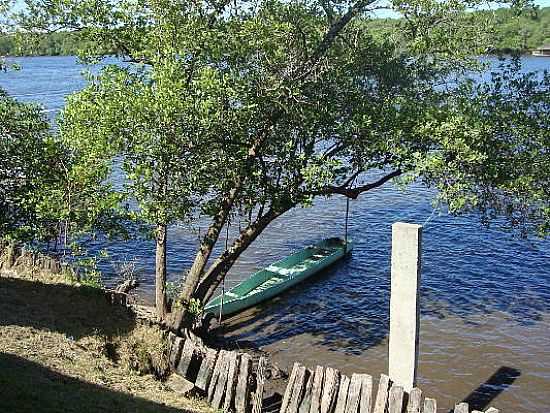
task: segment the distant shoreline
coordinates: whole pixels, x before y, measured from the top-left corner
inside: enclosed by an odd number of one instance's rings
[[[507,51],[497,51],[481,55],[478,57],[491,57],[508,56],[517,55],[521,57],[531,56],[536,57],[550,57],[545,55],[536,55],[532,54],[533,50],[519,51]],[[42,57],[54,58],[57,57],[72,57],[77,58],[78,56],[71,54],[57,54],[53,55],[45,54],[31,54],[29,55],[0,55],[0,58],[7,59],[19,58]],[[113,54],[109,56],[114,56]]]

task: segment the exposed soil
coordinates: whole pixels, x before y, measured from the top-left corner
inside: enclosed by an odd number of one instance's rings
[[[187,399],[172,390],[158,378],[166,375],[167,367],[165,341],[159,327],[141,322],[124,307],[110,305],[100,290],[79,286],[60,276],[51,276],[9,273],[0,275],[0,411],[13,412],[156,412],[212,412],[202,401]]]

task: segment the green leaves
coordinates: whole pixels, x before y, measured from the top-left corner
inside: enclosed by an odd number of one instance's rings
[[[112,52],[134,63],[106,67],[83,91],[71,96],[60,121],[62,139],[77,161],[72,170],[82,184],[93,183],[112,207],[118,202],[132,204],[132,218],[153,224],[191,220],[199,211],[215,217],[233,189],[239,189],[230,209],[254,222],[269,207],[307,205],[315,195],[353,194],[376,187],[367,183],[373,171],[404,173],[407,180],[418,178],[440,189],[440,198],[455,213],[480,209],[486,219],[499,215],[507,217],[511,226],[527,226],[527,220],[540,229],[547,225],[546,165],[548,80],[520,76],[509,71],[495,75],[488,86],[476,86],[463,76],[481,68],[477,55],[493,45],[492,29],[497,21],[493,12],[469,13],[482,2],[418,0],[392,2],[390,6],[405,17],[382,37],[379,24],[368,18],[368,3],[303,1],[227,2],[196,2],[149,0],[108,2],[103,0],[37,2],[29,0],[38,25],[76,29],[85,42],[82,57],[101,57]],[[123,184],[112,188],[108,183],[115,174]]]
[[[47,198],[47,194],[56,187],[60,179],[58,167],[58,157],[60,153],[57,149],[55,142],[49,134],[49,126],[45,117],[41,112],[41,108],[35,105],[19,103],[8,96],[4,91],[0,90],[0,157],[2,161],[0,167],[0,237],[18,240],[25,240],[43,237],[49,238],[53,230],[48,221],[40,212],[41,206]]]
[[[549,223],[548,206],[550,179],[548,172],[548,154],[550,131],[550,100],[549,96],[550,79],[548,74],[522,73],[521,68],[513,61],[494,71],[491,82],[478,84],[473,91],[467,88],[467,94],[455,90],[446,108],[446,121],[432,126],[428,132],[435,133],[434,137],[439,146],[438,152],[432,154],[430,162],[423,165],[422,175],[427,182],[435,184],[439,190],[440,199],[447,203],[451,212],[480,211],[484,222],[488,223],[498,217],[506,221],[499,221],[506,227],[519,230],[524,236],[532,232],[542,236],[547,232]]]
[[[123,182],[117,193],[129,202],[135,201],[134,218],[151,224],[162,223],[167,224],[187,218],[193,209],[193,197],[200,196],[202,178],[193,171],[201,171],[199,157],[190,149],[205,144],[201,140],[201,120],[209,110],[206,101],[198,105],[190,95],[186,83],[180,75],[183,63],[176,61],[164,61],[148,71],[128,67],[108,66],[97,77],[92,78],[89,86],[69,99],[60,123],[62,136],[66,144],[83,154],[86,159],[101,164],[103,168],[94,168],[103,172],[103,179],[108,179],[116,168],[117,180]]]

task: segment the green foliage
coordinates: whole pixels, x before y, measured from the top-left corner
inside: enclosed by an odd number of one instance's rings
[[[193,179],[198,176],[190,173],[192,167],[197,174],[203,171],[195,154],[190,148],[202,146],[204,142],[192,127],[192,113],[186,114],[187,108],[194,111],[193,102],[185,100],[184,80],[173,75],[174,68],[166,66],[161,70],[149,71],[142,68],[108,66],[99,76],[90,78],[90,85],[82,91],[70,97],[60,120],[60,130],[64,143],[87,160],[97,162],[103,166],[95,169],[103,180],[115,172],[124,185],[115,191],[120,200],[124,199],[135,204],[129,213],[136,221],[154,224],[168,224],[178,220],[184,220],[189,216],[193,203],[192,196],[197,196],[200,182]]]
[[[527,52],[550,42],[550,7],[530,8],[520,13],[515,9],[505,8],[489,11],[476,11],[454,22],[463,26],[474,25],[482,29],[483,38],[489,39],[481,53],[500,53]],[[78,32],[66,31],[41,34],[0,35],[0,55],[21,56],[42,56],[79,55],[84,50],[90,50],[97,46],[88,35]],[[404,41],[402,34],[407,25],[407,20],[394,18],[369,18],[367,23],[373,36],[381,40],[391,38],[399,42]],[[120,45],[105,43],[102,51],[97,50],[94,54],[116,54]],[[472,53],[476,50],[475,45],[471,45],[467,52]]]
[[[86,286],[99,289],[103,288],[102,275],[101,271],[98,268],[98,257],[81,257],[75,256],[74,264],[77,269],[77,279],[79,283]]]
[[[104,182],[100,163],[66,147],[50,129],[50,125],[40,106],[18,102],[0,90],[0,194],[0,239],[37,248],[60,247],[71,255],[75,266],[79,268],[79,281],[85,284],[96,287],[101,286],[101,275],[97,268],[97,257],[88,257],[85,244],[98,234],[111,235],[123,233],[120,223],[119,198],[110,189],[110,185]]]
[[[17,36],[13,35],[5,35],[0,37],[0,55],[19,56],[53,56],[64,55],[66,56],[78,54],[78,50],[82,48],[82,42],[76,34],[64,32],[65,33],[51,33],[33,36],[29,35],[28,36],[22,35]]]
[[[476,11],[455,22],[464,27],[473,26],[477,29],[482,28],[481,37],[475,40],[484,39],[478,54],[497,53],[524,53],[550,43],[550,7],[535,8],[531,7],[520,11],[513,8],[502,8],[494,10]],[[407,27],[407,21],[403,19],[374,19],[369,22],[374,36],[380,39],[389,38],[404,42],[403,35],[403,29]],[[462,45],[468,53],[475,53],[476,45]],[[460,41],[464,41],[463,37]]]
[[[495,30],[492,51],[508,53],[513,52],[523,52],[535,49],[544,45],[550,44],[550,7],[530,9],[522,13],[516,13],[512,10],[497,10],[495,14],[498,22],[498,26]]]
[[[544,237],[548,232],[550,220],[548,201],[550,197],[549,150],[550,142],[550,74],[522,73],[519,61],[503,61],[500,68],[492,73],[491,81],[483,84],[464,83],[462,93],[454,93],[444,108],[446,115],[444,120],[431,118],[426,124],[426,133],[430,133],[439,144],[439,150],[431,153],[422,162],[420,173],[426,182],[436,184],[441,201],[448,205],[451,212],[480,211],[484,222],[489,223],[499,217],[506,217],[509,226],[520,230],[523,235],[534,233]]]
[[[159,226],[196,218],[198,212],[213,217],[187,278],[185,303],[207,299],[238,257],[273,220],[296,206],[310,205],[316,197],[342,195],[354,198],[399,176],[421,180],[439,189],[441,198],[453,213],[479,210],[486,221],[502,216],[513,228],[546,234],[548,227],[547,165],[548,140],[548,78],[525,77],[512,70],[495,76],[489,85],[476,87],[465,76],[483,68],[477,56],[493,47],[493,30],[498,23],[498,13],[470,13],[484,2],[423,0],[396,1],[387,6],[405,16],[397,24],[398,36],[381,36],[379,23],[369,18],[374,2],[319,1],[199,2],[158,0],[130,1],[26,1],[32,12],[19,20],[25,29],[74,28],[87,42],[80,56],[97,61],[111,50],[134,65],[106,67],[84,90],[70,97],[60,123],[62,139],[75,159],[76,182],[104,190],[102,200],[133,203],[131,211],[135,219]],[[205,269],[224,224],[238,216],[244,227],[232,244]],[[110,188],[106,183],[113,172],[123,179],[122,188]],[[89,205],[101,212],[97,200],[95,196]]]
[[[59,169],[59,158],[63,156],[54,139],[50,134],[48,121],[37,105],[19,103],[0,90],[0,157],[2,161],[0,165],[0,236],[5,239],[18,240],[49,239],[56,227],[47,217],[41,214],[41,209],[52,191],[57,189],[62,179]]]

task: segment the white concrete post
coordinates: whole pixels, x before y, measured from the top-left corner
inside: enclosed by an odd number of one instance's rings
[[[419,291],[421,276],[421,254],[422,226],[413,224],[401,223],[393,223],[392,228],[391,286],[390,309],[389,362],[389,377],[397,385],[402,386],[407,393],[415,386],[418,362],[419,326]]]

